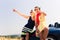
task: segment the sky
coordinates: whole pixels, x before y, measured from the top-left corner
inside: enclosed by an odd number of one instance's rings
[[[20,16],[12,11],[14,8],[15,8],[21,12],[27,15],[31,15],[29,13],[32,8],[33,10],[35,6],[39,6],[40,7],[42,11],[43,11],[48,15],[46,17],[47,25],[52,24],[56,23],[54,22],[59,22],[60,24],[60,0],[0,0],[0,35],[7,35],[16,34],[20,34],[22,29],[27,22],[28,20]]]

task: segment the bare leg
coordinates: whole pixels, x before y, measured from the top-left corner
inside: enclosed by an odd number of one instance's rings
[[[26,33],[26,35],[25,39],[28,40],[29,40],[29,33]]]
[[[24,40],[24,37],[21,37],[20,40]]]
[[[44,28],[43,37],[44,40],[46,40],[46,39],[48,35],[48,28]]]
[[[40,36],[40,40],[43,40],[43,32],[42,30],[39,34]]]

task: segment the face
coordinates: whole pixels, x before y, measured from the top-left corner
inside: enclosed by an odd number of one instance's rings
[[[33,11],[32,9],[30,12],[30,15],[32,15]]]
[[[38,7],[35,7],[34,10],[36,12],[40,11]]]
[[[36,15],[35,14],[35,13],[32,9],[30,12],[31,17],[32,16]]]

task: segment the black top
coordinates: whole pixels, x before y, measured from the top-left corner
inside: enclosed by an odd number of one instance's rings
[[[33,29],[35,24],[35,21],[32,20],[31,15],[30,17],[27,24],[24,26],[30,29]]]

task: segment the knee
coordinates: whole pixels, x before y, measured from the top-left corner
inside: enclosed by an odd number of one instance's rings
[[[48,31],[50,31],[48,30],[50,29],[45,27],[45,30]]]
[[[29,36],[29,33],[26,33],[27,36]]]

